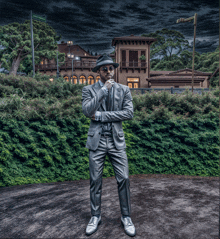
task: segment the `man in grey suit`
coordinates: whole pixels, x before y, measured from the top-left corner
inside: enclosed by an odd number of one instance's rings
[[[99,81],[92,85],[85,86],[82,90],[82,110],[85,116],[91,118],[90,126],[87,139],[86,146],[89,150],[90,189],[90,196],[91,212],[92,216],[86,229],[86,234],[90,235],[98,230],[98,226],[101,222],[101,204],[102,182],[102,174],[106,155],[108,155],[114,169],[115,177],[117,181],[121,212],[121,223],[124,228],[127,235],[131,236],[135,236],[136,233],[134,225],[131,220],[130,215],[131,214],[129,173],[128,162],[125,148],[126,148],[125,140],[122,125],[122,120],[129,120],[133,118],[133,108],[132,97],[128,86],[116,83],[113,79],[114,73],[114,68],[118,68],[119,64],[113,62],[112,58],[105,54],[102,54],[97,60],[96,67],[91,70],[94,72],[98,72],[101,78]]]

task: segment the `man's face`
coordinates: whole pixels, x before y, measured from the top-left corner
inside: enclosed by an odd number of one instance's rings
[[[112,65],[104,65],[100,67],[98,71],[97,69],[97,73],[99,73],[100,77],[102,82],[105,83],[107,80],[112,79],[113,79],[114,73],[114,66]]]

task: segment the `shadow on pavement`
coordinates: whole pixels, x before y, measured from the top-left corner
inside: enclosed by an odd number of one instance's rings
[[[85,234],[86,227],[91,217],[90,206],[89,180],[70,181],[53,183],[45,183],[6,187],[0,189],[0,238],[74,238],[79,239],[83,238],[100,239],[125,239],[130,237],[126,235],[120,224],[120,209],[116,179],[113,177],[108,178],[103,178],[102,189],[102,223],[94,234],[87,236]],[[184,176],[160,174],[162,175],[130,175],[131,209],[131,217],[136,229],[136,234],[135,238],[145,239],[217,239],[219,235],[219,177]]]

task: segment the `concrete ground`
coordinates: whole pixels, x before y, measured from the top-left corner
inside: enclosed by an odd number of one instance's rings
[[[86,238],[97,239],[121,239],[132,238],[125,234],[124,230],[120,224],[120,207],[117,188],[117,183],[115,177],[103,178],[102,197],[102,223],[96,232],[90,236],[85,236],[85,230],[91,216],[90,211],[90,207],[89,180],[70,181],[64,182],[32,184],[17,186],[5,187],[0,189],[0,238],[71,238],[82,239]],[[219,238],[219,177],[213,177],[184,176],[170,175],[130,175],[131,209],[131,218],[136,228],[136,238],[141,239],[215,239]]]

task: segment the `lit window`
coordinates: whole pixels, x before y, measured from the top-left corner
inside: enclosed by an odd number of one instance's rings
[[[42,65],[44,64],[43,60],[39,63]]]
[[[93,76],[89,76],[88,79],[88,84],[92,85],[93,83],[94,85],[94,77]]]
[[[68,76],[64,76],[64,78],[68,83],[69,81],[69,77]]]
[[[80,75],[79,84],[86,84],[86,80],[85,76],[81,76]]]
[[[131,88],[139,88],[139,78],[127,78],[127,83],[130,89]]]
[[[73,77],[71,77],[71,81],[73,84],[77,84],[77,76],[73,76]],[[73,78],[73,79],[72,79]]]
[[[138,88],[138,83],[134,83],[134,88]]]
[[[100,78],[100,76],[97,76],[96,78],[96,82],[98,82]]]
[[[127,82],[139,82],[139,78],[127,78]]]

